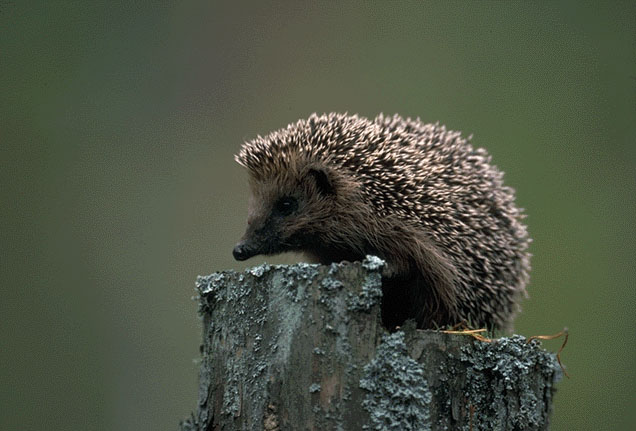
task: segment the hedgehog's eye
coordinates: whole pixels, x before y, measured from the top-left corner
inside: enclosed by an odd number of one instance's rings
[[[275,211],[278,215],[285,216],[289,215],[295,211],[298,207],[298,203],[296,199],[290,196],[280,198],[275,204],[274,207]]]

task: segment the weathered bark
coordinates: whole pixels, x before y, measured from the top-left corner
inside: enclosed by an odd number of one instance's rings
[[[464,336],[417,330],[411,324],[390,335],[382,328],[380,316],[382,261],[371,257],[361,263],[321,265],[260,266],[241,273],[227,271],[200,278],[197,284],[204,327],[198,408],[191,418],[181,423],[181,430],[435,430],[439,429],[484,430],[547,430],[555,383],[560,377],[560,370],[553,355],[539,348],[537,341],[527,343],[523,337],[515,336],[487,343]]]

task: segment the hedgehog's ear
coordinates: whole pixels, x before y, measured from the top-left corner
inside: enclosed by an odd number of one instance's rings
[[[314,180],[317,187],[321,194],[326,195],[331,195],[335,194],[335,190],[332,182],[330,178],[328,173],[323,169],[317,168],[311,168],[308,172],[308,176]]]

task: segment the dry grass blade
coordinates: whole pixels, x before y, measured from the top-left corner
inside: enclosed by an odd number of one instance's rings
[[[544,340],[551,340],[556,339],[564,335],[564,340],[561,346],[556,355],[559,364],[564,374],[567,378],[571,378],[567,372],[562,364],[561,360],[560,355],[567,343],[569,335],[568,328],[564,328],[563,330],[555,334],[551,335],[538,335],[532,336],[527,339],[527,343],[528,343],[535,339]]]

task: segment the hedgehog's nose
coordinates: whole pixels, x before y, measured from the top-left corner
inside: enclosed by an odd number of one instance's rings
[[[247,259],[252,256],[253,252],[252,254],[250,250],[246,245],[245,242],[240,242],[235,246],[233,250],[233,254],[234,258],[238,261],[242,261]]]

